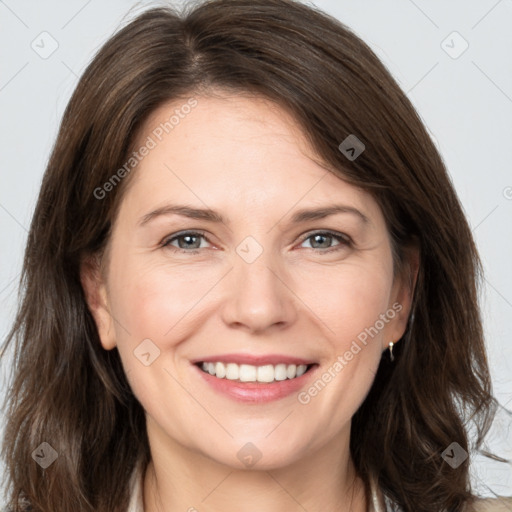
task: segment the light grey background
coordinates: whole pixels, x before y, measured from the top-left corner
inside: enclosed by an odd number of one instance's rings
[[[512,410],[512,274],[510,267],[512,260],[512,0],[435,1],[421,0],[316,0],[315,5],[333,15],[349,26],[371,46],[397,79],[419,112],[443,156],[469,219],[485,266],[486,288],[481,300],[495,394],[502,405],[488,443],[491,450],[508,459],[512,460],[512,421],[505,409]],[[112,0],[107,3],[96,0],[0,0],[0,262],[0,336],[5,336],[14,316],[18,280],[27,232],[41,180],[63,111],[80,75],[95,52],[123,22],[156,3]],[[512,464],[496,463],[477,455],[471,465],[475,489],[482,495],[512,495]],[[1,365],[0,396],[4,394],[9,354],[5,354]],[[59,47],[48,57],[53,44]]]

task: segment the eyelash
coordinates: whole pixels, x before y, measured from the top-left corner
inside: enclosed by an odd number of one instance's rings
[[[312,248],[312,250],[325,254],[337,251],[345,247],[352,247],[353,243],[350,237],[347,235],[329,231],[317,231],[310,233],[302,239],[301,244],[305,241],[317,235],[326,235],[335,239],[340,243],[340,244],[325,250]],[[174,252],[178,252],[188,254],[198,254],[201,249],[194,249],[188,250],[175,247],[170,245],[173,241],[186,236],[198,236],[204,238],[207,242],[211,243],[207,236],[203,232],[197,231],[186,231],[184,232],[178,233],[169,238],[164,239],[160,246],[163,248],[168,248]]]

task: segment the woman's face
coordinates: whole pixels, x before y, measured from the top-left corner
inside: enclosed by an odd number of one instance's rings
[[[197,96],[192,108],[183,108],[187,100],[173,102],[156,110],[143,128],[136,147],[147,145],[124,196],[113,229],[103,281],[97,281],[97,299],[90,301],[104,349],[117,347],[131,387],[147,413],[149,438],[153,447],[182,447],[230,466],[281,467],[308,456],[316,450],[347,446],[351,419],[369,391],[383,351],[404,333],[410,302],[409,290],[394,278],[390,239],[380,207],[369,194],[347,183],[318,165],[299,128],[286,112],[265,100],[236,95],[217,97]],[[178,112],[179,122],[165,125]],[[332,208],[330,215],[320,213]]]

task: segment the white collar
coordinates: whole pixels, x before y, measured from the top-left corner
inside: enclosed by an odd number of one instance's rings
[[[141,460],[139,461],[133,471],[130,481],[130,489],[132,489],[132,492],[127,512],[144,512],[143,499],[143,491],[144,473]]]

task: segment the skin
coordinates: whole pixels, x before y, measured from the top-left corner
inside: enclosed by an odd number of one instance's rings
[[[263,99],[228,93],[196,96],[198,104],[138,165],[123,196],[102,269],[83,268],[82,281],[105,351],[117,347],[134,394],[145,409],[152,460],[144,476],[145,512],[188,510],[231,512],[237,510],[274,512],[340,510],[363,512],[367,505],[360,479],[356,476],[349,450],[351,419],[369,391],[383,351],[404,332],[412,301],[411,281],[394,276],[390,240],[381,209],[372,196],[340,179],[320,165],[296,123],[283,109]],[[223,353],[286,354],[317,361],[319,376],[347,351],[363,329],[371,326],[397,302],[403,307],[308,404],[300,404],[296,393],[265,404],[240,403],[210,388],[191,365],[190,360]],[[217,210],[225,219],[225,224],[170,215],[157,216],[143,226],[137,225],[145,215],[170,202]],[[369,219],[365,224],[357,214],[343,213],[294,225],[289,221],[296,210],[323,206],[334,203],[355,207]],[[140,144],[186,100],[178,100],[156,109],[141,129]],[[160,349],[160,355],[147,367],[133,354],[137,346],[148,337]],[[263,253],[249,264],[235,250],[248,235],[256,239]],[[236,455],[250,441],[263,455],[256,465],[248,469]],[[161,244],[182,230],[202,230],[208,240],[198,237],[191,240],[175,239],[169,247]],[[351,245],[330,237],[316,241],[310,233],[325,230],[350,236]]]

